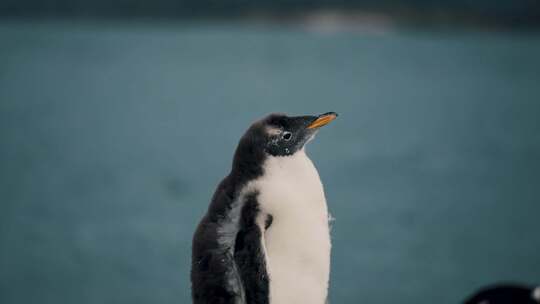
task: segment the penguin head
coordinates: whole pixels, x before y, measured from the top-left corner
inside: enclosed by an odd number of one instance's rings
[[[263,133],[261,134],[264,138],[264,144],[261,146],[268,155],[275,156],[290,156],[303,149],[306,143],[312,139],[319,129],[321,127],[329,123],[337,117],[337,113],[333,112],[330,112],[315,116],[296,116],[292,117],[282,114],[271,114],[260,121]]]
[[[288,116],[284,114],[271,114],[252,124],[242,137],[237,147],[233,162],[233,167],[245,171],[250,171],[259,172],[260,165],[268,156],[277,157],[285,157],[294,155],[296,152],[301,151],[306,143],[311,140],[320,128],[333,120],[337,117],[337,113],[333,112],[329,112],[320,115],[308,116]]]
[[[483,288],[478,291],[465,302],[465,304],[536,304],[540,303],[540,287],[532,288],[530,286],[515,284],[503,284],[499,285],[494,285]]]

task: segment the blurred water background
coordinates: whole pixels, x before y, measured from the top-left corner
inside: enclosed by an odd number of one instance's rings
[[[377,2],[361,1],[323,2],[270,2],[120,1],[1,1],[0,20],[0,304],[55,303],[190,303],[189,274],[191,236],[219,180],[227,174],[237,140],[252,121],[272,111],[296,115],[337,111],[339,119],[321,131],[308,149],[325,185],[330,210],[334,216],[330,303],[457,303],[481,285],[501,281],[540,283],[540,46],[538,1]]]

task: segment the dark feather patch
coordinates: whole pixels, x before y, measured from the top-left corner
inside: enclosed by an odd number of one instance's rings
[[[265,304],[269,303],[269,281],[266,267],[264,251],[262,245],[262,232],[256,221],[260,211],[256,198],[256,193],[248,196],[243,206],[240,227],[236,240],[234,257],[240,272],[244,286],[247,303]]]

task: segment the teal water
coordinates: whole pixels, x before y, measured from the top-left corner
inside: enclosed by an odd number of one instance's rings
[[[169,23],[37,22],[3,21],[0,27],[0,302],[4,304],[49,303],[189,303],[190,236],[220,179],[227,173],[236,142],[250,122],[272,111],[303,114],[337,111],[340,115],[307,148],[320,173],[334,218],[331,303],[457,303],[480,285],[501,281],[540,282],[540,37],[539,33],[399,30],[383,32],[351,32],[319,33],[300,28],[229,23]]]

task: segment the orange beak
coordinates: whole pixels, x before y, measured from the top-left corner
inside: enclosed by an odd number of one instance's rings
[[[337,113],[333,112],[329,112],[318,116],[318,118],[309,125],[308,124],[307,129],[309,129],[318,128],[328,124],[329,123],[335,119],[338,115]]]

